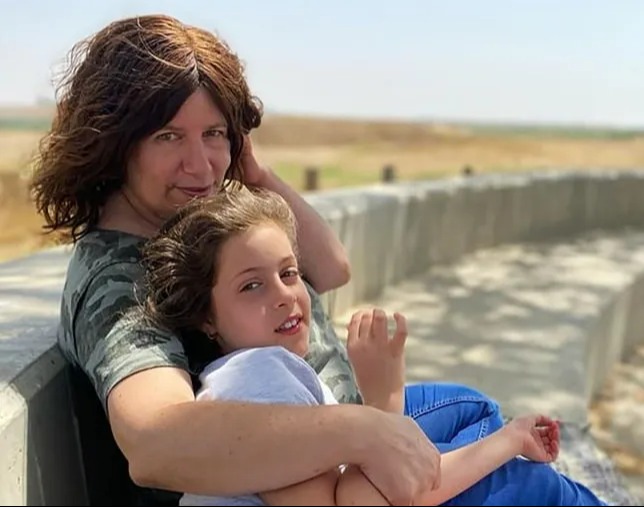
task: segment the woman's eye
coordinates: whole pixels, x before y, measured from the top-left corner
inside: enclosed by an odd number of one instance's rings
[[[228,132],[224,129],[213,129],[205,132],[204,136],[207,137],[226,137]]]
[[[172,132],[165,132],[156,136],[155,139],[159,141],[173,141],[177,139],[178,139],[178,135],[176,133]]]

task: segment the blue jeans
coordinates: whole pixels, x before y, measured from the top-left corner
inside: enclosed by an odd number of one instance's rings
[[[442,453],[455,449],[480,439],[502,427],[503,420],[497,403],[479,392],[465,386],[445,383],[407,385],[405,400],[405,413],[416,421],[428,437]],[[585,487],[571,480],[548,465],[515,458],[449,501],[444,505],[565,505],[569,506],[584,505],[606,505]]]

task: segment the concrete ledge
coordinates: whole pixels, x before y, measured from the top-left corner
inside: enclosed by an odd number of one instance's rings
[[[380,296],[387,287],[424,273],[429,267],[453,262],[470,253],[504,244],[553,238],[565,239],[571,234],[597,229],[616,229],[644,224],[644,171],[607,171],[599,170],[539,174],[495,175],[338,190],[305,196],[335,228],[348,249],[353,267],[353,278],[350,284],[324,297],[330,315],[337,317],[355,305]],[[69,254],[68,249],[55,249],[0,266],[0,457],[0,503],[31,504],[84,504],[86,497],[75,418],[71,405],[66,368],[55,344],[59,299]],[[644,288],[634,283],[612,311],[602,310],[604,329],[623,335],[622,346],[611,349],[610,357],[616,357],[637,341],[643,312],[622,309],[636,307]],[[587,385],[588,394],[596,391],[601,380]],[[598,379],[605,377],[605,371],[597,366]],[[596,356],[591,354],[588,364],[597,364]],[[598,331],[597,343],[607,335]],[[523,329],[526,336],[539,330]]]

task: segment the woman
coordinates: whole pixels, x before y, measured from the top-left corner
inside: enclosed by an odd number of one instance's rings
[[[305,480],[342,463],[356,463],[390,502],[407,505],[429,488],[436,488],[440,481],[438,452],[431,441],[449,448],[480,438],[502,424],[495,404],[471,389],[459,386],[416,386],[407,390],[408,410],[430,439],[408,417],[382,412],[350,402],[359,400],[345,352],[325,316],[318,299],[314,299],[309,362],[342,403],[336,406],[306,407],[215,402],[196,404],[188,357],[177,337],[123,316],[136,304],[136,287],[142,276],[140,247],[176,209],[190,200],[215,193],[229,179],[243,179],[248,185],[269,188],[284,197],[297,216],[302,271],[317,294],[347,283],[349,272],[345,251],[327,225],[305,201],[267,168],[256,162],[247,134],[261,123],[261,109],[249,92],[239,59],[223,41],[203,29],[187,26],[172,18],[157,15],[118,20],[73,48],[68,69],[59,91],[57,113],[50,133],[43,139],[33,181],[34,200],[50,231],[67,235],[75,244],[62,299],[58,344],[81,379],[88,379],[104,409],[112,438],[125,458],[130,478],[139,486],[199,494],[230,495],[274,489]],[[108,466],[88,476],[106,484],[119,467]]]

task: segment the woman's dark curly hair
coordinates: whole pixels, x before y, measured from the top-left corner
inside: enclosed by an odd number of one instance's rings
[[[183,24],[172,17],[161,15],[149,15],[120,20],[112,23],[91,37],[76,44],[70,52],[68,64],[57,91],[57,111],[50,131],[41,141],[31,186],[37,209],[45,218],[47,232],[58,231],[75,242],[92,229],[98,222],[100,211],[109,196],[123,185],[128,157],[139,142],[164,126],[174,117],[187,98],[200,87],[204,87],[222,112],[228,124],[231,154],[231,164],[226,175],[227,180],[242,178],[240,163],[244,135],[260,125],[262,114],[261,102],[251,95],[245,78],[243,65],[225,42],[206,30]]]
[[[292,210],[283,198],[274,192],[259,188],[250,189],[236,185],[211,197],[193,200],[182,208],[164,224],[158,234],[147,242],[143,248],[143,265],[145,269],[143,311],[149,321],[176,333],[181,337],[203,333],[202,326],[211,315],[211,291],[217,281],[219,256],[223,246],[228,239],[247,230],[253,226],[267,223],[277,225],[286,233],[296,253],[296,221]]]

